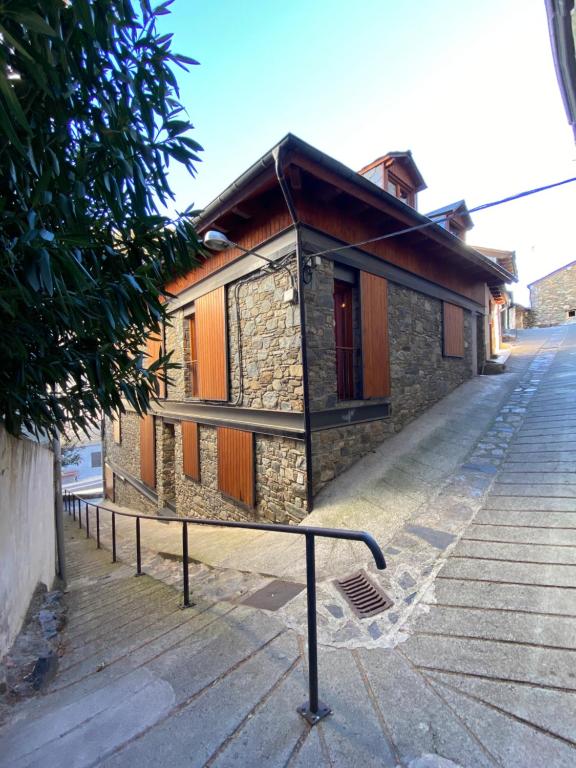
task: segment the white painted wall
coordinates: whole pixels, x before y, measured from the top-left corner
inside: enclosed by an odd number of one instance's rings
[[[50,588],[54,582],[55,570],[54,494],[53,487],[53,455],[49,448],[24,437],[17,439],[7,434],[4,427],[0,424],[0,659],[8,651],[21,626],[32,595],[38,583],[42,582]]]

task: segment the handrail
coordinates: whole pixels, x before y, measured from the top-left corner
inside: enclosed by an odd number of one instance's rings
[[[318,699],[317,638],[315,550],[315,538],[331,538],[363,542],[371,552],[378,569],[387,568],[382,550],[371,535],[363,531],[279,524],[226,521],[202,518],[187,518],[167,516],[158,517],[132,512],[121,511],[87,501],[65,490],[63,494],[65,507],[75,520],[77,510],[79,526],[82,529],[81,502],[85,504],[86,536],[90,536],[89,507],[94,507],[96,515],[96,536],[97,548],[101,548],[100,533],[100,511],[111,512],[112,544],[112,561],[117,562],[116,531],[116,515],[136,519],[136,550],[137,576],[142,575],[141,558],[141,534],[140,519],[163,522],[172,522],[182,524],[183,592],[183,607],[191,607],[189,588],[188,525],[234,528],[265,531],[305,536],[306,546],[306,573],[309,692],[309,701],[298,708],[298,712],[313,726],[332,711]]]

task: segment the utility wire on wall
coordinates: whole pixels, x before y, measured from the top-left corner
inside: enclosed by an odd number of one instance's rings
[[[365,245],[406,234],[425,229],[448,220],[452,217],[452,214],[447,214],[446,216],[417,225],[399,230],[394,232],[338,247],[334,247],[320,251],[315,252],[307,255],[307,260],[316,256],[320,256]],[[572,177],[558,182],[521,192],[508,197],[482,204],[468,210],[469,215],[470,214],[506,203],[576,181],[576,177]]]

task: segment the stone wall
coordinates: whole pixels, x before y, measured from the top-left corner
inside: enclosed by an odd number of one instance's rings
[[[388,419],[316,432],[312,437],[313,490],[315,494],[328,482],[388,437],[398,431],[429,407],[471,376],[473,348],[472,340],[473,324],[470,311],[464,310],[465,351],[463,358],[444,358],[442,351],[442,302],[407,288],[389,282],[388,288],[391,383],[391,415]],[[314,409],[351,405],[337,402],[332,288],[333,274],[332,266],[326,262],[317,269],[309,289],[310,312],[307,305],[307,338],[309,343],[311,400]]]
[[[172,361],[180,367],[169,373],[169,381],[167,389],[167,397],[171,400],[182,401],[187,398],[188,390],[187,383],[189,379],[186,365],[189,361],[188,334],[184,332],[187,326],[183,310],[178,310],[171,316],[170,323],[165,327],[166,350],[172,352]]]
[[[112,424],[108,418],[105,419],[105,457],[137,479],[140,477],[140,418],[135,412],[126,412],[120,416],[120,444],[114,443]]]
[[[298,306],[284,301],[284,293],[292,285],[288,270],[296,277],[295,256],[282,261],[285,266],[270,274],[258,274],[250,275],[226,287],[230,402],[242,407],[288,411],[303,411],[301,338]],[[174,383],[169,389],[168,396],[170,400],[192,399],[189,384],[190,343],[187,310],[174,313],[172,325],[167,331],[167,349],[175,349],[174,361],[183,365],[183,369],[173,374]],[[240,396],[240,350],[241,348],[242,392]],[[239,312],[239,331],[237,319],[237,301]],[[238,332],[242,342],[238,346]]]
[[[149,514],[154,515],[158,513],[158,504],[150,499],[142,493],[126,479],[122,480],[117,475],[114,480],[115,497],[114,500],[116,504]]]
[[[534,284],[530,287],[531,313],[531,325],[543,327],[561,324],[569,321],[576,322],[576,318],[570,318],[569,311],[576,310],[576,261],[553,273]]]
[[[256,504],[254,511],[223,496],[218,488],[217,430],[213,426],[199,425],[201,482],[195,482],[183,474],[182,436],[180,424],[169,424],[156,417],[156,502],[151,500],[129,481],[115,477],[115,500],[118,504],[155,514],[166,506],[167,502],[172,502],[178,516],[214,517],[230,520],[264,520],[283,523],[298,522],[307,514],[306,499],[306,466],[304,442],[279,436],[255,435]],[[106,457],[120,472],[124,471],[136,480],[140,479],[139,417],[132,412],[121,416],[122,443],[118,445],[113,442],[111,424],[106,422]]]
[[[334,300],[333,295],[334,265],[332,261],[322,259],[321,264],[312,271],[311,282],[305,286],[304,294],[305,298],[308,380],[310,410],[314,411],[332,408],[338,405],[337,392],[336,362],[334,329]]]
[[[217,429],[211,426],[199,425],[200,456],[200,482],[196,482],[183,474],[181,427],[176,425],[175,458],[176,512],[183,516],[214,517],[230,520],[248,520],[261,519],[280,523],[297,522],[306,515],[306,476],[304,442],[277,436],[255,435],[255,446],[256,506],[253,511],[223,496],[218,489]]]
[[[423,411],[442,398],[472,375],[472,321],[470,311],[464,309],[464,330],[465,348],[463,358],[444,357],[442,351],[442,302],[409,289],[389,283],[389,324],[392,412],[392,419],[395,431],[399,430]]]
[[[237,291],[234,283],[227,287],[229,365],[230,371],[230,400],[244,407],[290,411],[303,411],[303,400],[301,338],[298,306],[284,301],[284,293],[292,286],[287,268],[296,276],[295,260],[293,256],[286,264],[286,268],[245,282],[240,280]],[[238,336],[236,317],[236,296],[239,304],[243,384],[243,393],[239,399],[240,381],[240,370]]]
[[[105,436],[104,440],[105,454],[105,460],[136,480],[140,480],[140,418],[136,413],[128,411],[120,416],[120,445],[114,441],[112,423],[107,417],[105,421]],[[128,481],[115,476],[114,482],[115,502],[120,505],[140,510],[147,513],[154,514],[158,511],[159,504],[143,494]],[[157,477],[162,474],[158,472],[159,438],[159,431],[161,435],[162,423],[160,419],[156,419],[156,445]]]

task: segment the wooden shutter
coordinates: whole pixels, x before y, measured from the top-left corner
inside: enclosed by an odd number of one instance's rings
[[[156,487],[155,455],[155,427],[153,415],[146,415],[140,419],[140,458],[141,480],[147,485],[152,488]]]
[[[145,362],[145,367],[149,367],[159,359],[162,353],[162,341],[160,335],[156,334],[152,334],[147,339],[146,357]],[[166,398],[166,383],[159,380],[158,384],[157,397]],[[163,370],[157,371],[157,375],[163,375]]]
[[[104,470],[104,494],[106,498],[114,502],[114,474],[112,469],[107,465],[105,465]]]
[[[120,413],[112,418],[112,427],[113,441],[117,444],[121,444],[121,418]]]
[[[444,356],[455,357],[464,357],[464,308],[445,302],[443,304],[443,352]]]
[[[388,325],[388,284],[386,279],[366,272],[360,272],[361,303],[362,355],[363,377],[363,398],[380,397],[390,396],[390,359]]]
[[[230,428],[217,427],[218,447],[218,487],[224,494],[237,500],[250,507],[254,507],[255,503],[254,446],[254,438],[253,433]]]
[[[222,287],[198,298],[195,302],[195,322],[198,368],[198,394],[201,399],[220,400],[228,400],[227,347],[225,289]]]
[[[196,481],[200,481],[200,463],[199,440],[199,432],[198,423],[187,421],[181,423],[182,435],[183,467],[184,474]]]

